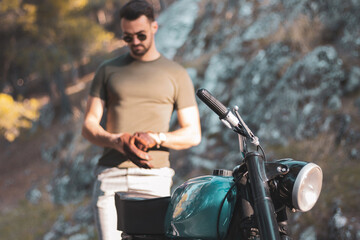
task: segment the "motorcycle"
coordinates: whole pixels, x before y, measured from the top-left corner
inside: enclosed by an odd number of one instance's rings
[[[123,231],[122,237],[126,240],[145,239],[186,239],[190,240],[201,239],[218,240],[227,239],[247,239],[280,240],[292,239],[288,236],[287,225],[287,208],[293,211],[307,212],[315,205],[321,192],[323,175],[320,167],[313,163],[298,161],[289,158],[270,161],[266,159],[265,153],[259,142],[259,138],[255,136],[240,116],[237,105],[232,109],[227,108],[205,89],[199,89],[196,94],[208,107],[216,113],[224,124],[238,134],[241,161],[233,170],[215,169],[211,175],[201,176],[190,179],[176,188],[171,197],[159,197],[145,194],[122,192],[115,193],[115,201],[118,217],[118,230]],[[251,145],[254,151],[249,151]]]

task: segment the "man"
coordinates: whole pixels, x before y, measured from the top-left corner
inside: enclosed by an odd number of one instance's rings
[[[83,136],[91,142],[104,148],[104,152],[99,161],[97,172],[97,180],[94,187],[95,216],[100,239],[121,239],[121,233],[116,230],[117,226],[116,210],[114,200],[114,193],[118,191],[135,191],[160,196],[169,196],[174,172],[170,167],[169,158],[169,149],[185,149],[200,143],[201,133],[198,109],[196,104],[193,85],[185,69],[161,55],[156,49],[154,36],[158,29],[158,25],[154,18],[154,14],[152,6],[144,0],[132,0],[122,7],[120,14],[120,23],[124,35],[123,39],[128,45],[130,52],[105,62],[97,70],[92,83],[83,125]],[[179,129],[169,132],[169,125],[171,114],[176,109]],[[100,123],[106,108],[106,128],[102,128]]]

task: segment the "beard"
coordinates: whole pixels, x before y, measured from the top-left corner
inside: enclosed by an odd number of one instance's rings
[[[137,44],[139,45],[132,45],[130,48],[131,51],[133,55],[137,56],[141,56],[145,55],[148,51],[150,47],[147,47],[142,44]]]
[[[131,53],[135,56],[136,56],[140,57],[145,55],[149,50],[152,44],[153,40],[153,35],[149,35],[150,41],[146,42],[143,42],[139,44],[135,45],[131,45],[130,48]],[[147,45],[142,44],[144,43],[147,43]]]

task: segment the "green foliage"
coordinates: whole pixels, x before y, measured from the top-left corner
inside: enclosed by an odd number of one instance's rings
[[[39,119],[39,109],[40,105],[38,101],[34,99],[25,100],[20,102],[14,101],[12,97],[6,94],[0,94],[0,134],[6,139],[11,142],[15,140],[15,138],[19,136],[20,133],[20,129],[24,128],[26,129],[31,128],[33,121]]]
[[[37,9],[35,5],[29,4],[25,4],[22,6],[23,10],[23,14],[21,14],[17,20],[17,25],[22,26],[22,27],[26,33],[27,32],[35,34],[37,33],[36,18],[36,11]]]
[[[84,56],[88,56],[101,49],[102,45],[105,41],[109,41],[113,38],[113,34],[106,31],[98,24],[90,18],[91,14],[91,10],[88,6],[88,0],[61,0],[31,1],[31,4],[21,0],[14,1],[7,0],[1,2],[0,13],[0,43],[3,49],[0,53],[0,87],[0,92],[7,84],[11,86],[19,77],[24,79],[36,73],[37,78],[52,81],[53,77],[64,65],[78,61]]]
[[[98,25],[85,15],[86,14],[83,10],[87,3],[87,0],[78,0],[74,1],[70,0],[52,0],[50,1],[44,1],[40,4],[32,7],[26,6],[29,12],[33,12],[36,7],[36,20],[31,28],[25,24],[22,25],[24,31],[30,30],[28,33],[35,38],[36,51],[40,50],[40,53],[36,54],[33,47],[27,51],[28,55],[21,54],[20,58],[25,58],[27,63],[35,61],[35,71],[44,71],[44,65],[51,73],[60,66],[72,60],[79,60],[85,52],[92,53],[97,50],[103,41],[111,40],[113,35],[105,31]],[[31,14],[29,13],[26,22],[24,19],[23,23],[29,23]],[[25,51],[28,47],[23,46]]]
[[[7,93],[11,93],[14,96],[21,94],[26,95],[28,85],[26,80],[32,80],[42,84],[45,83],[45,88],[53,101],[57,102],[56,96],[60,96],[61,110],[62,114],[66,114],[71,113],[71,106],[65,91],[66,83],[68,79],[64,79],[63,69],[67,66],[73,66],[78,65],[84,57],[88,57],[100,50],[103,46],[103,43],[109,41],[113,38],[113,34],[106,31],[91,18],[93,9],[88,6],[88,0],[51,0],[41,1],[7,0],[0,3],[0,45],[3,49],[0,52],[0,93],[7,87]],[[25,84],[21,85],[21,92],[16,92],[20,89],[17,83],[19,79],[25,79]],[[10,135],[6,135],[8,140],[13,140],[17,135],[16,130]],[[8,133],[10,130],[2,131]]]
[[[0,6],[0,13],[2,13],[10,10],[17,9],[19,7],[20,3],[21,0],[2,0]]]

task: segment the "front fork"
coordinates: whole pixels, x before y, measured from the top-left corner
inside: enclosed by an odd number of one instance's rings
[[[281,206],[275,213],[273,201],[271,199],[267,182],[268,179],[272,179],[276,176],[283,174],[284,167],[286,167],[273,162],[265,162],[265,167],[263,166],[264,162],[256,152],[255,154],[245,154],[247,158],[237,169],[234,169],[234,177],[237,183],[238,198],[235,207],[233,216],[225,240],[244,239],[251,240],[260,239],[275,239],[288,240],[292,239],[287,234],[287,221],[286,208]],[[280,166],[281,171],[278,170]],[[256,179],[251,179],[255,177]]]
[[[250,152],[246,154],[244,161],[247,167],[249,176],[251,193],[253,202],[254,210],[261,238],[264,240],[280,240],[279,227],[276,219],[276,215],[273,202],[272,201],[268,184],[268,179],[266,173],[265,163],[262,157],[259,153],[255,152]]]
[[[243,175],[245,166],[234,175],[235,179],[240,179],[237,185],[238,191],[238,199],[235,212],[239,213],[233,216],[232,226],[229,234],[233,236],[237,236],[241,235],[241,239],[258,239],[262,235],[261,239],[270,240],[287,240],[291,239],[287,235],[287,222],[286,207],[275,213],[274,205],[271,198],[268,184],[268,180],[273,178],[278,175],[286,173],[287,169],[277,163],[265,162],[261,156],[261,155],[256,152],[254,153],[245,153],[244,165],[246,165],[247,173]],[[230,237],[229,239],[234,239],[236,238]],[[236,232],[233,231],[237,228]]]

